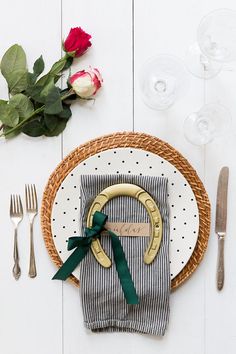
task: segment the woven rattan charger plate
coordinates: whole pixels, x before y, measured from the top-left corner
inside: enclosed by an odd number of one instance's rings
[[[51,215],[53,204],[57,191],[68,174],[80,163],[94,154],[110,149],[128,147],[141,149],[156,154],[169,162],[181,172],[190,185],[194,193],[197,203],[199,211],[199,233],[197,242],[191,257],[188,262],[179,274],[172,280],[171,285],[172,290],[176,288],[180,285],[193,273],[200,263],[206,250],[210,231],[210,205],[208,197],[204,187],[196,172],[185,158],[176,150],[168,144],[155,137],[142,133],[122,132],[124,133],[117,133],[101,137],[90,141],[77,148],[68,155],[59,165],[55,170],[50,177],[44,192],[41,210],[41,223],[44,240],[48,251],[53,261],[58,267],[62,265],[62,262],[54,243],[51,228]],[[75,285],[79,286],[79,280],[72,275],[70,279]]]

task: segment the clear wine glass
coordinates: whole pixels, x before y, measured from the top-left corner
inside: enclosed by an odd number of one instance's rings
[[[217,103],[212,103],[204,105],[198,112],[191,113],[186,119],[184,123],[184,132],[186,139],[190,142],[195,145],[204,145],[210,142],[215,138],[219,136],[223,135],[229,130],[231,123],[231,116],[229,110],[222,105]]]
[[[146,105],[153,109],[158,110],[163,110],[167,109],[174,104],[175,101],[181,96],[182,96],[187,89],[189,80],[187,72],[184,65],[181,60],[175,57],[168,55],[161,55],[149,60],[144,64],[140,74],[140,86],[143,99]]]
[[[222,64],[236,60],[236,11],[229,9],[217,9],[204,17],[200,23],[197,32],[197,43],[195,43],[188,48],[186,59],[186,63],[188,68],[191,73],[200,78],[204,78],[208,79],[217,75],[222,70]]]

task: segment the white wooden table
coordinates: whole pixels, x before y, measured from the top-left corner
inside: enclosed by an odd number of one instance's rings
[[[235,0],[167,0],[163,1],[149,0],[121,0],[117,1],[101,0],[59,0],[23,1],[9,0],[1,3],[0,40],[0,55],[12,44],[20,43],[26,51],[30,68],[36,58],[42,53],[48,67],[61,56],[61,41],[71,27],[80,26],[93,35],[93,46],[73,70],[82,68],[90,64],[99,68],[104,76],[104,86],[94,107],[77,104],[73,106],[73,116],[63,136],[55,138],[31,138],[22,136],[8,142],[0,141],[1,180],[0,193],[0,354],[40,354],[115,353],[210,354],[234,354],[236,345],[235,321],[236,317],[236,255],[235,218],[236,202],[234,197],[236,190],[233,183],[236,178],[235,147],[235,118],[232,124],[231,133],[203,148],[190,145],[183,136],[183,122],[188,113],[199,109],[204,102],[220,102],[230,109],[233,119],[236,113],[236,81],[235,64],[229,65],[217,77],[206,82],[189,75],[191,86],[186,96],[176,103],[170,110],[162,112],[153,111],[142,103],[137,77],[141,66],[146,59],[160,53],[169,53],[184,58],[188,45],[195,41],[197,25],[204,14],[221,7],[236,8]],[[28,279],[29,237],[27,218],[20,224],[19,242],[22,270],[22,276],[17,283],[12,276],[13,229],[9,219],[9,193],[24,193],[24,183],[36,183],[40,199],[49,175],[62,158],[81,143],[106,133],[126,130],[150,133],[168,142],[181,152],[196,169],[204,182],[213,206],[212,217],[214,221],[217,176],[221,165],[229,165],[230,171],[228,236],[226,242],[226,276],[225,287],[221,293],[217,293],[215,280],[217,243],[213,227],[207,253],[201,265],[192,277],[179,289],[171,295],[171,316],[168,331],[163,339],[137,334],[91,334],[84,329],[78,289],[69,284],[50,280],[56,270],[46,251],[41,234],[39,216],[36,221],[35,240],[38,274],[36,279]],[[1,97],[8,95],[2,78],[0,84]]]

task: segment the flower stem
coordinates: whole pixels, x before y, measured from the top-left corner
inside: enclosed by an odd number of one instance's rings
[[[6,136],[12,133],[16,130],[20,128],[26,123],[31,120],[34,116],[43,111],[45,107],[45,104],[37,109],[28,117],[23,120],[16,126],[6,132],[1,134],[0,137]],[[74,94],[74,93],[73,89],[70,89],[65,95],[61,96],[61,101],[62,101],[68,98],[72,95]]]

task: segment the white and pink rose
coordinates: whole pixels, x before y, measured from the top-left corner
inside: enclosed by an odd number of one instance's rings
[[[89,98],[95,95],[96,93],[102,85],[103,80],[100,73],[98,69],[94,68],[89,68],[89,70],[85,71],[86,70],[79,71],[71,76],[69,80],[71,86],[74,91],[79,97],[84,98]]]

